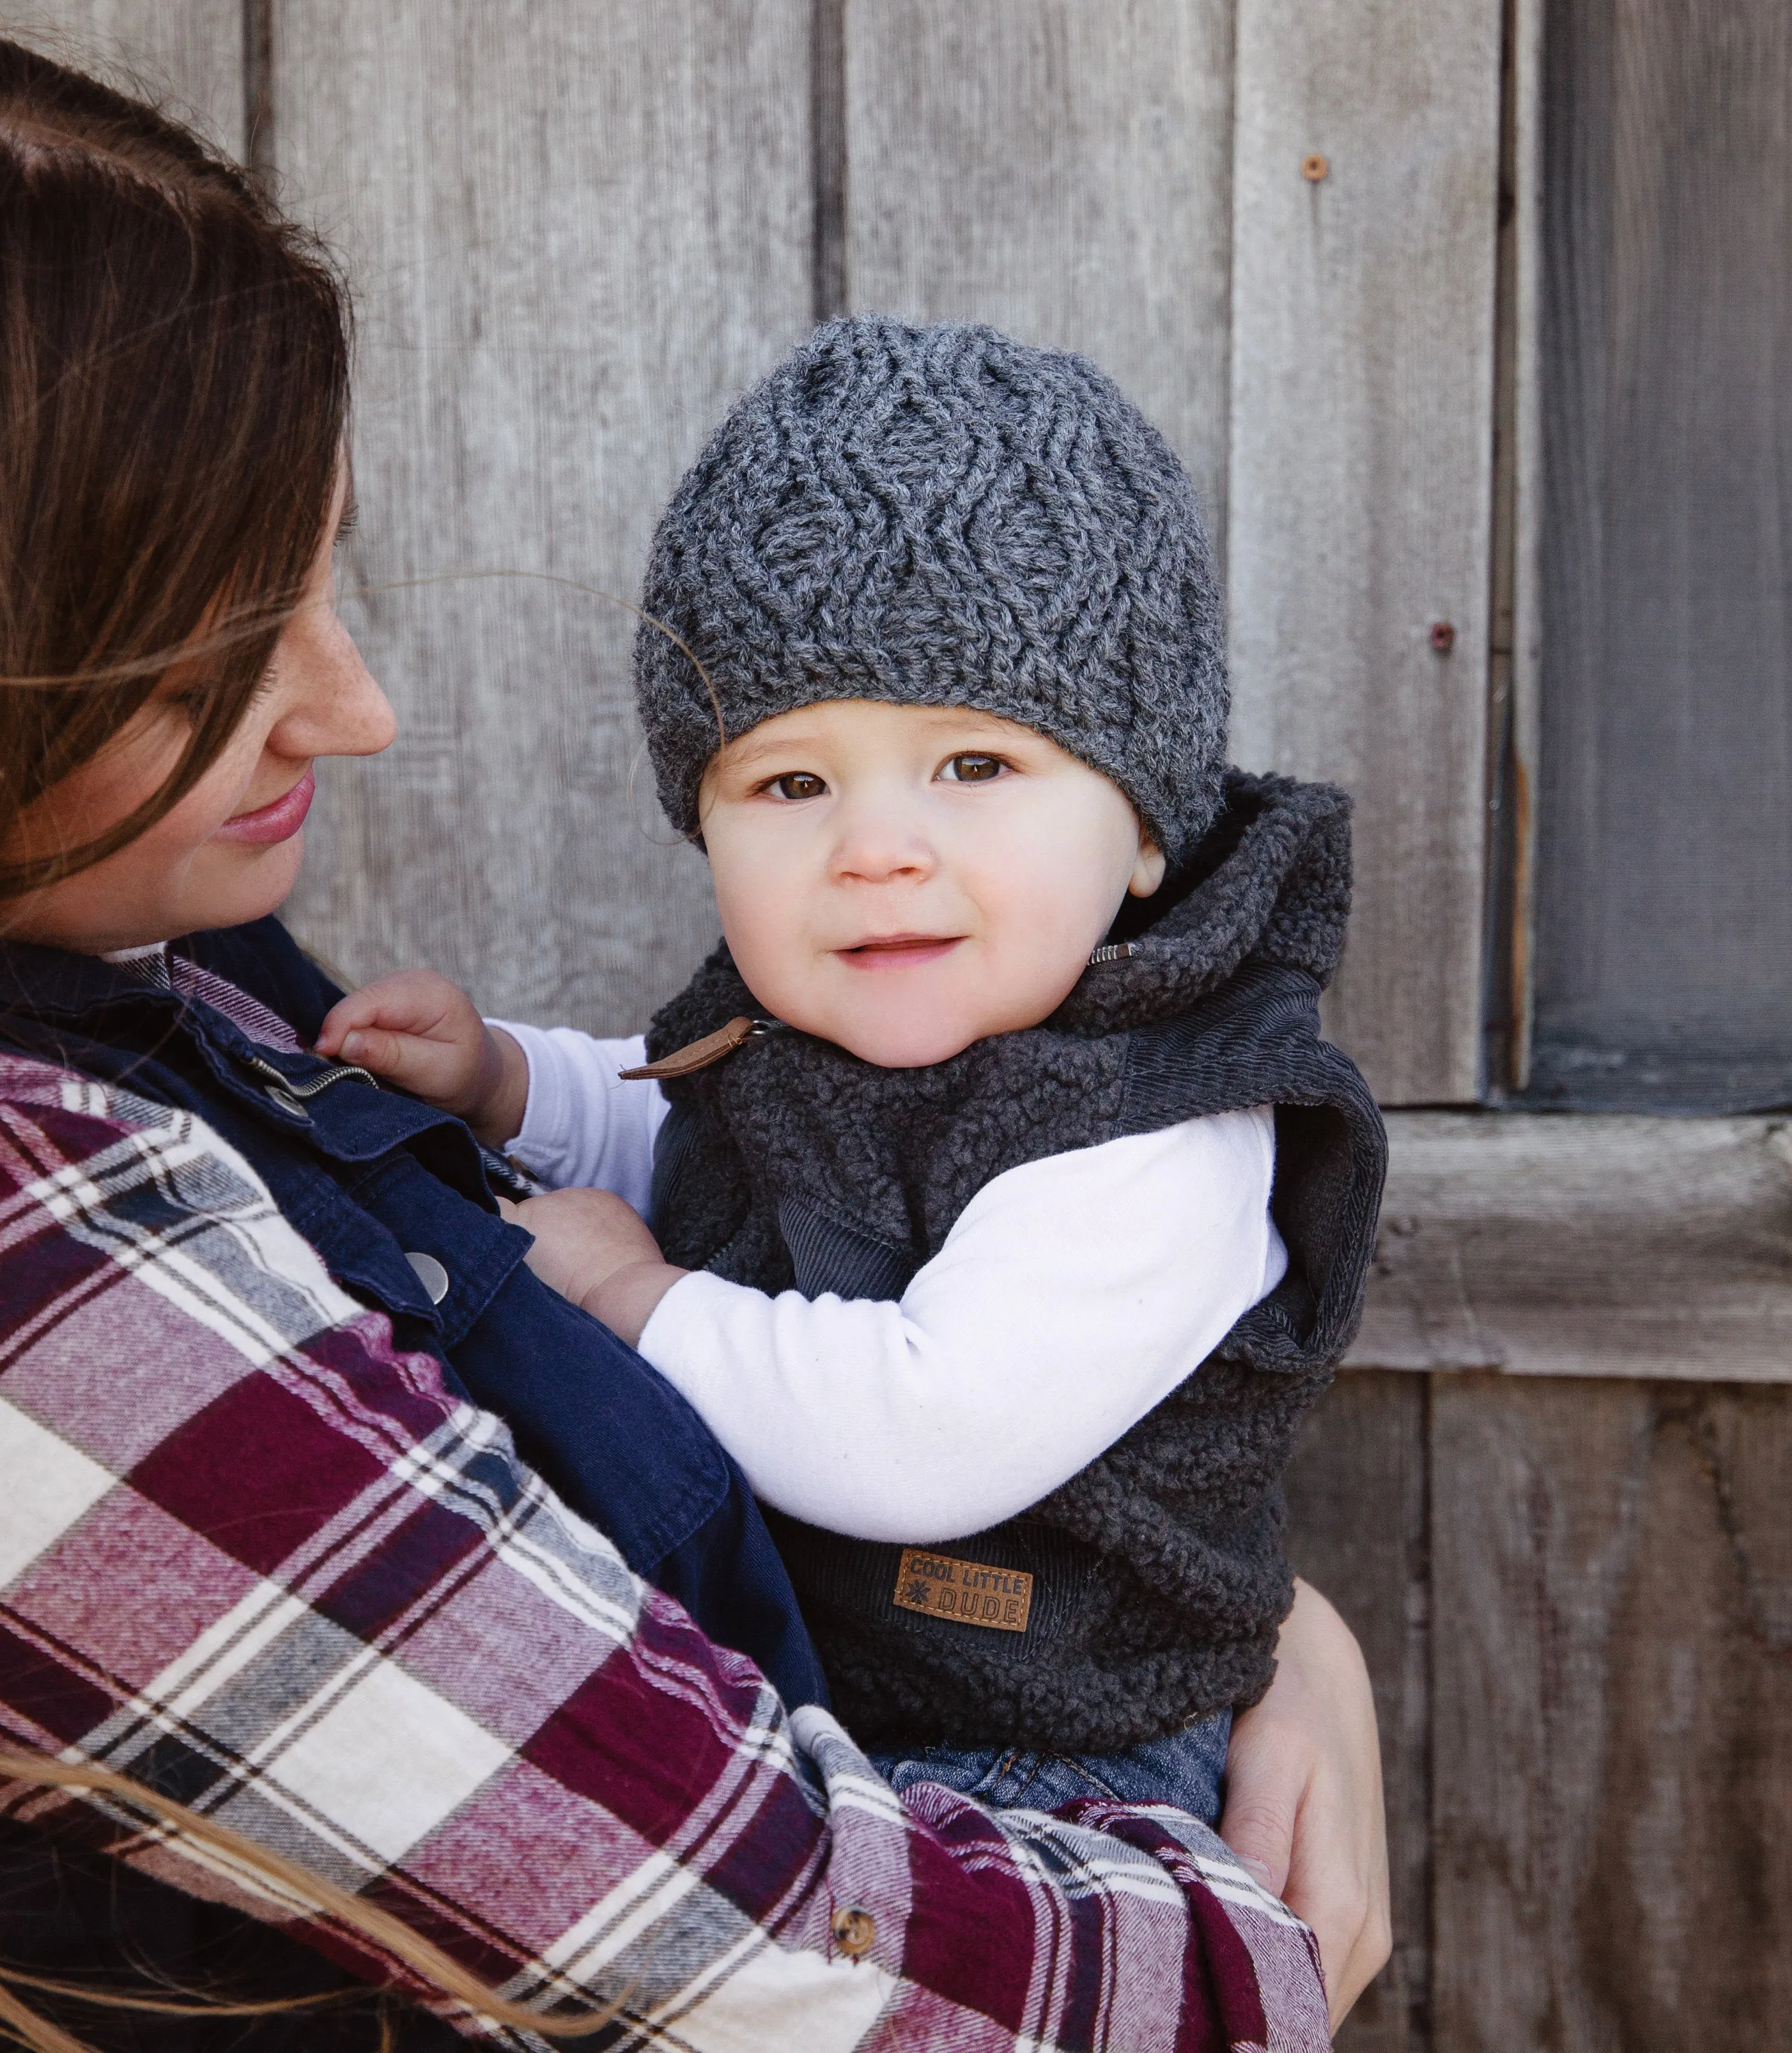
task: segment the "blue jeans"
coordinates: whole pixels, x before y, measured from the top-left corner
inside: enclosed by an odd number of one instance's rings
[[[931,1745],[910,1755],[900,1751],[871,1753],[870,1762],[899,1793],[922,1781],[939,1784],[996,1809],[1021,1807],[1049,1811],[1076,1798],[1100,1797],[1134,1804],[1170,1804],[1210,1826],[1218,1824],[1232,1714],[1225,1710],[1199,1721],[1171,1735],[1111,1755],[1076,1755],[1010,1749],[960,1749]]]

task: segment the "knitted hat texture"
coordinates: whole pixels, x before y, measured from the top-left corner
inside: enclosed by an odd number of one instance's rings
[[[715,691],[667,634],[644,622],[635,642],[637,697],[665,810],[680,831],[696,832],[699,781],[720,744],[717,714],[730,740],[774,715],[827,698],[969,707],[1032,727],[1114,780],[1175,865],[1217,815],[1229,701],[1211,554],[1188,477],[1162,436],[1096,366],[1078,355],[1027,347],[983,325],[916,326],[862,315],[826,324],[735,406],[681,484],[656,531],[643,594],[645,610],[690,646]]]

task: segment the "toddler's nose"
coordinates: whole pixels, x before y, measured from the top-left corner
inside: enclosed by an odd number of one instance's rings
[[[831,869],[837,880],[877,882],[921,880],[934,873],[937,861],[930,842],[916,822],[894,808],[863,807],[849,809],[839,819]]]

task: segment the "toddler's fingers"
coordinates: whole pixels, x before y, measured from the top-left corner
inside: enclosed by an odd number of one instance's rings
[[[371,982],[340,999],[324,1017],[315,1043],[316,1052],[327,1055],[338,1054],[346,1036],[354,1030],[376,1025],[402,1031],[423,1031],[439,1016],[441,1007],[422,1003],[410,973],[400,973]]]
[[[377,1001],[370,1002],[368,991],[359,991],[341,999],[325,1016],[314,1042],[316,1052],[331,1058],[339,1055],[344,1037],[354,1028],[370,1023],[377,1015]]]
[[[511,1137],[520,1126],[527,1088],[526,1060],[512,1037],[488,1031],[466,993],[431,972],[406,971],[378,979],[339,1001],[325,1018],[314,1045],[319,1054],[358,1066],[473,1123],[476,1131],[496,1142]]]
[[[325,1016],[315,1045],[320,1054],[338,1054],[346,1035],[352,1030],[374,1025],[401,1033],[438,1037],[477,1030],[477,1015],[469,1000],[459,988],[431,971],[408,970],[394,972],[371,982],[339,1001]]]
[[[352,1026],[339,1035],[339,1045],[334,1052],[338,1060],[367,1069],[376,1075],[409,1089],[419,1088],[422,1073],[435,1066],[432,1060],[440,1052],[414,1034],[368,1023]],[[332,1052],[324,1048],[321,1036],[317,1046],[320,1053]]]
[[[386,1082],[394,1084],[428,1102],[454,1107],[465,1085],[459,1053],[450,1046],[408,1033],[371,1025],[352,1028],[343,1038],[335,1058],[364,1069]]]

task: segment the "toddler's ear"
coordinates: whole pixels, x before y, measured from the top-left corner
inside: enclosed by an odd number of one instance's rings
[[[1153,895],[1163,883],[1167,869],[1167,858],[1147,831],[1141,826],[1139,855],[1127,888],[1129,894],[1143,898]]]

